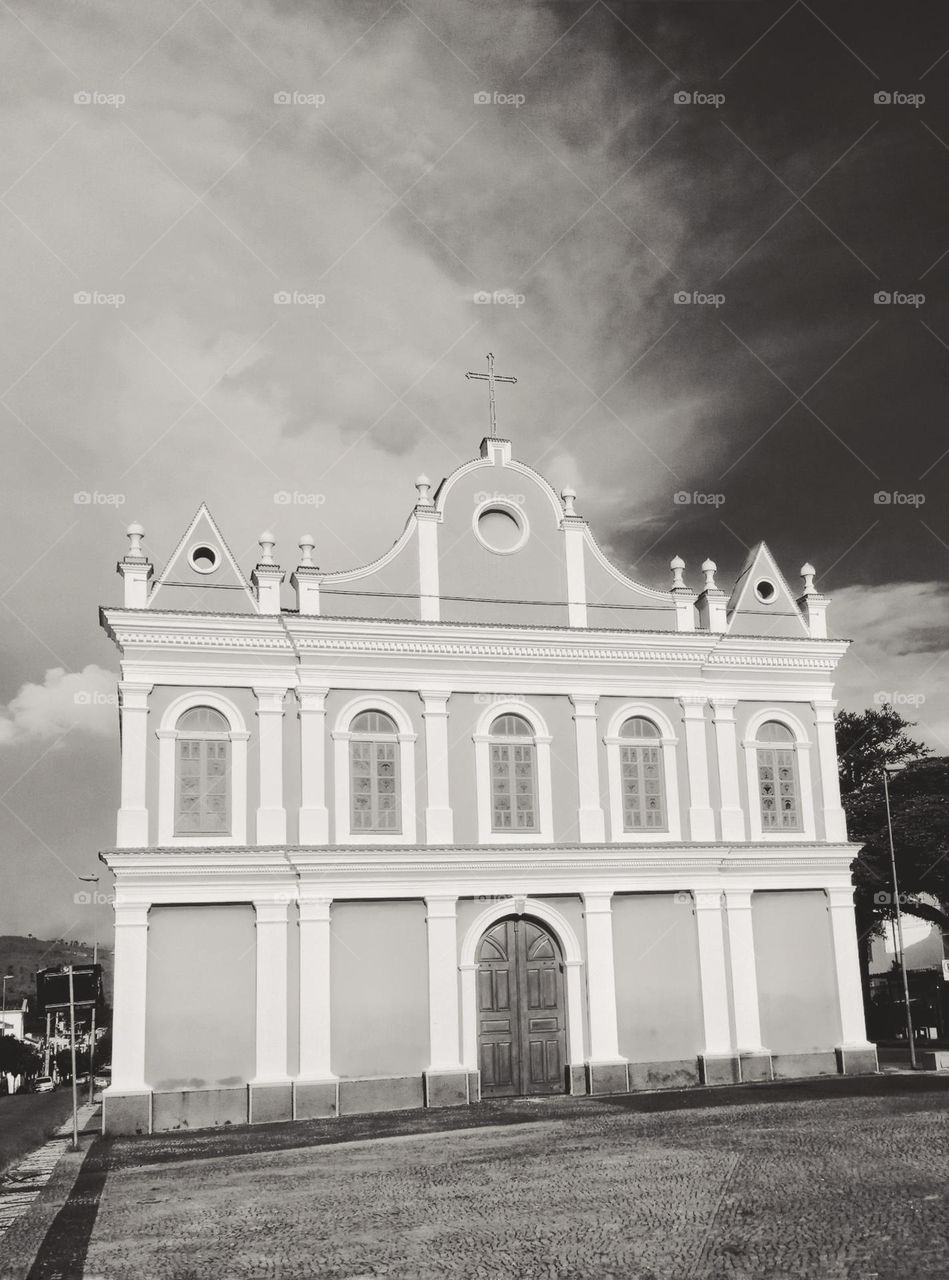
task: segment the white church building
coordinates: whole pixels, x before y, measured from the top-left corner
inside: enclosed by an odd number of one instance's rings
[[[157,576],[142,547],[142,526],[129,527],[122,605],[100,615],[121,656],[121,793],[116,846],[101,855],[115,876],[114,1061],[103,1114],[107,1134],[474,1103],[480,1098],[548,1093],[595,1094],[877,1069],[876,1050],[866,1039],[849,868],[857,847],[848,843],[838,787],[832,678],[847,643],[826,638],[825,605],[808,564],[794,593],[763,543],[753,550],[729,592],[717,585],[711,560],[696,574],[674,558],[668,590],[638,584],[608,561],[567,489],[559,495],[495,435],[435,489],[421,476],[404,530],[389,551],[365,567],[335,572],[316,567],[313,538],[304,535],[287,586],[268,533],[248,578],[204,505]]]

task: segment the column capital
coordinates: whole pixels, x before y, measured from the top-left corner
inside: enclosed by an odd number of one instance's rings
[[[811,706],[818,722],[833,722],[834,712],[838,704],[836,700],[832,698],[811,699]]]
[[[582,893],[585,914],[612,914],[613,889],[605,890],[596,890]]]
[[[457,895],[436,895],[424,897],[427,910],[427,919],[455,919],[457,914]]]
[[[720,911],[722,904],[722,890],[716,889],[714,890],[693,890],[693,900],[696,911]]]
[[[830,909],[853,911],[854,903],[854,886],[840,886],[826,887],[825,891]]]
[[[686,694],[678,696],[677,700],[682,708],[686,719],[704,719],[704,708],[709,699],[703,694]]]
[[[283,704],[289,686],[277,687],[260,687],[254,686],[253,691],[258,702],[257,715],[264,713],[283,714]]]
[[[330,690],[328,686],[304,685],[298,685],[294,690],[299,706],[299,711],[323,711],[325,707],[325,699]]]
[[[724,890],[724,896],[726,908],[729,913],[740,911],[751,911],[752,888],[726,886]]]
[[[423,702],[423,717],[438,715],[443,715],[447,716],[448,712],[447,704],[453,692],[448,689],[420,689],[419,695]]]
[[[708,700],[713,712],[713,719],[717,722],[734,722],[737,703],[737,698],[712,696]]]
[[[293,897],[292,892],[288,890],[285,897],[273,897],[253,900],[257,925],[268,924],[284,924],[288,923],[290,901]]]
[[[585,692],[572,692],[568,694],[574,709],[574,717],[585,716],[596,717],[597,711],[597,704],[600,696],[598,692],[593,693]]]
[[[137,928],[147,927],[150,904],[146,903],[115,902],[113,905],[115,918],[114,923],[116,928],[124,927]]]
[[[301,896],[298,901],[299,919],[300,923],[329,923],[331,914],[332,899],[324,897]]]
[[[147,701],[153,687],[152,683],[132,681],[119,681],[118,686],[120,697],[120,706],[122,710],[148,710]]]

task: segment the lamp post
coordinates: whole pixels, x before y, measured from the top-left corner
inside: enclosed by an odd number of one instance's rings
[[[8,981],[13,979],[14,975],[9,974],[2,977],[2,1022],[0,1022],[0,1036],[4,1036],[7,1034],[6,1025],[6,985]]]
[[[884,764],[883,774],[885,801],[890,853],[893,895],[898,942],[899,961],[904,995],[906,1028],[909,1046],[911,1070],[917,1070],[917,1065],[907,972],[905,962],[905,953],[900,900],[892,825],[888,780],[889,774],[903,771],[907,767],[903,764]]]

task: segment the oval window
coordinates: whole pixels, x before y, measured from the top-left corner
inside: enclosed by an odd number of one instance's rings
[[[189,562],[196,571],[203,574],[209,574],[217,568],[220,562],[220,557],[216,548],[203,544],[199,544],[192,548],[189,555]]]
[[[757,599],[763,603],[769,604],[774,601],[776,594],[776,589],[775,585],[772,581],[763,578],[756,582],[754,589]]]
[[[489,507],[478,516],[477,531],[483,543],[491,549],[500,552],[506,552],[514,550],[520,542],[522,537],[521,525],[513,513],[506,509],[498,507]]]

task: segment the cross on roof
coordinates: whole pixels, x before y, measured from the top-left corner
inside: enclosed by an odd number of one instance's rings
[[[494,371],[494,354],[489,352],[487,356],[488,366],[488,374],[469,372],[465,375],[467,379],[484,380],[488,382],[489,396],[489,407],[490,423],[489,436],[497,437],[497,427],[495,397],[495,383],[515,384],[517,381],[516,377],[497,375]]]

